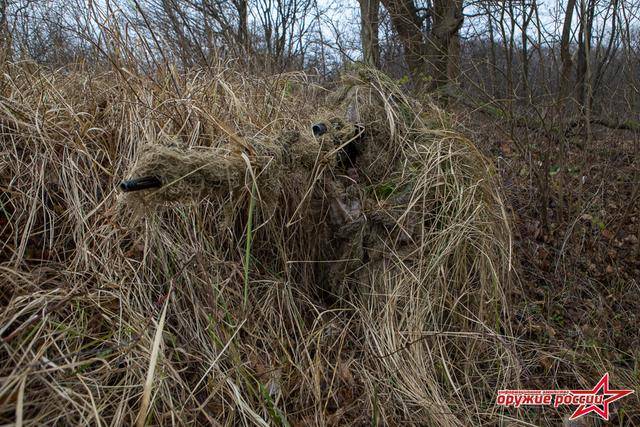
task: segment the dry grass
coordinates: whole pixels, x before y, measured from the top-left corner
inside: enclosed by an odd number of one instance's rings
[[[2,213],[0,349],[0,418],[1,422],[115,425],[196,423],[276,425],[395,424],[413,423],[453,425],[499,421],[502,416],[494,405],[496,389],[518,386],[523,361],[511,332],[507,297],[511,292],[511,239],[507,218],[492,168],[468,141],[449,129],[447,116],[436,107],[411,101],[388,79],[366,70],[349,74],[336,100],[304,74],[255,78],[221,67],[184,75],[171,70],[151,76],[126,71],[98,74],[79,68],[50,72],[27,62],[7,67],[0,100]],[[311,199],[331,200],[326,182],[334,181],[335,150],[319,150],[312,164],[297,168],[263,160],[271,155],[260,148],[294,129],[304,143],[324,145],[326,141],[314,139],[309,128],[317,117],[353,115],[367,129],[365,140],[386,156],[380,167],[371,156],[361,163],[359,180],[368,201],[361,207],[368,221],[360,230],[368,260],[333,282],[325,241],[328,231]],[[118,182],[135,170],[141,146],[171,141],[186,150],[225,150],[223,156],[245,159],[241,182],[230,191],[199,193],[178,204],[147,206],[142,215],[131,213],[130,202],[116,190]]]

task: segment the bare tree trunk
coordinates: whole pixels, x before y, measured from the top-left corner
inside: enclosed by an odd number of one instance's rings
[[[434,0],[430,11],[432,20],[431,30],[425,40],[422,31],[422,21],[418,14],[418,10],[412,0],[381,0],[389,13],[392,24],[399,36],[404,49],[404,57],[415,84],[420,87],[436,88],[448,82],[450,78],[457,78],[459,73],[459,57],[460,45],[458,32],[463,22],[462,10],[463,6],[462,0]]]
[[[207,59],[211,58],[214,46],[213,41],[213,32],[209,18],[206,13],[207,8],[205,4],[207,0],[203,0],[202,15],[203,24],[204,32],[204,42],[206,47],[207,55]]]
[[[582,109],[585,105],[586,89],[587,59],[587,53],[590,49],[591,39],[591,30],[593,22],[595,4],[595,0],[581,0],[580,9],[580,21],[579,42],[577,59],[576,80],[576,92],[578,103]]]
[[[499,97],[496,84],[497,57],[496,52],[496,44],[494,32],[494,25],[493,20],[494,20],[490,5],[486,5],[485,8],[487,14],[489,35],[490,51],[489,75],[490,87],[490,94],[495,97]]]
[[[451,35],[449,42],[448,51],[446,56],[447,60],[447,77],[446,75],[448,81],[458,81],[461,72],[460,63],[461,48],[460,43],[460,38],[457,31]]]
[[[527,14],[527,3],[525,0],[521,0],[522,15],[521,34],[521,39],[522,47],[521,51],[522,69],[522,81],[523,89],[527,96],[527,101],[531,102],[531,93],[529,85],[529,65],[528,28],[535,10],[535,0],[531,3],[529,12]]]
[[[8,0],[0,0],[0,64],[4,67],[4,61],[11,60],[12,56],[12,40],[11,35],[9,30],[8,17],[9,10],[8,9]]]
[[[403,47],[405,60],[414,83],[418,86],[423,86],[427,79],[428,73],[426,60],[427,52],[427,48],[421,32],[421,23],[415,6],[412,0],[381,0],[389,13],[392,24],[400,39]]]
[[[560,203],[569,203],[569,212],[571,212],[571,201],[565,198],[566,177],[564,168],[566,155],[567,139],[564,128],[564,118],[566,114],[567,106],[567,99],[572,92],[570,80],[573,63],[570,50],[570,44],[571,28],[575,7],[576,0],[569,0],[567,4],[563,24],[560,48],[561,68],[558,92],[558,97],[556,102],[557,114],[557,118],[559,122],[560,132],[558,132],[559,154],[558,162],[561,166],[559,172],[560,185],[559,192],[559,197]],[[566,209],[559,209],[559,213],[562,218]]]
[[[559,84],[557,104],[558,112],[558,117],[561,122],[565,114],[567,106],[567,99],[572,91],[570,82],[571,70],[573,66],[570,49],[570,43],[571,27],[575,6],[576,0],[568,0],[563,26],[560,50],[560,54],[562,66]],[[563,163],[565,157],[566,143],[563,131],[560,134],[560,162]]]
[[[593,19],[593,10],[595,6],[592,3],[590,8],[589,21],[585,29],[585,48],[584,52],[585,64],[585,70],[584,83],[585,87],[584,110],[585,123],[587,136],[587,145],[589,148],[592,137],[591,126],[591,118],[592,90],[591,63],[591,34]]]
[[[619,0],[613,0],[611,3],[611,28],[607,45],[603,53],[601,49],[596,50],[596,61],[597,66],[593,78],[592,90],[594,94],[599,92],[606,72],[616,56],[616,52],[620,47],[619,42],[620,38],[618,32],[618,18]],[[602,28],[600,36],[600,43],[604,43],[605,29],[607,27],[608,15],[602,20]],[[597,113],[600,113],[601,104],[594,105],[592,101],[590,106],[598,108]],[[597,54],[602,52],[602,55]]]
[[[429,34],[427,44],[427,61],[430,63],[432,83],[437,87],[447,83],[450,78],[457,79],[459,72],[459,66],[460,44],[458,32],[463,22],[463,18],[462,11],[463,7],[462,0],[435,0],[433,3],[433,21],[431,33]]]
[[[570,91],[570,76],[573,65],[570,50],[570,44],[571,26],[575,5],[575,0],[568,0],[564,21],[560,49],[560,54],[562,65],[559,93],[559,100],[563,106]]]
[[[239,45],[241,51],[244,55],[248,55],[250,52],[250,39],[249,34],[248,11],[248,0],[233,0],[234,7],[235,7],[238,14],[238,18],[237,41]]]
[[[361,40],[363,51],[363,56],[364,62],[373,67],[379,68],[380,64],[379,35],[379,0],[359,0],[361,19]]]

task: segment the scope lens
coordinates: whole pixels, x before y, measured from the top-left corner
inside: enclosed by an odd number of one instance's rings
[[[327,131],[327,126],[323,123],[317,123],[312,126],[312,130],[314,135],[316,136],[320,136],[326,133]]]

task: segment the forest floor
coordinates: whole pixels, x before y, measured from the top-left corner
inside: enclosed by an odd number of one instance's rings
[[[594,127],[591,141],[587,141],[583,131],[569,139],[565,164],[553,164],[559,156],[558,147],[551,147],[549,186],[548,220],[545,228],[540,207],[541,195],[531,170],[542,167],[535,155],[550,146],[543,137],[530,138],[527,146],[531,151],[522,154],[507,129],[501,129],[499,124],[482,114],[457,111],[456,116],[476,145],[493,161],[501,174],[508,205],[512,210],[515,255],[518,263],[517,278],[519,292],[512,297],[512,312],[516,336],[534,347],[532,362],[523,379],[528,388],[547,389],[557,387],[576,388],[576,369],[591,371],[594,379],[605,374],[596,370],[607,367],[615,385],[616,370],[637,385],[640,363],[640,298],[640,171],[640,134]],[[617,425],[640,425],[639,400],[637,394],[626,399],[627,414],[614,408],[611,421]]]

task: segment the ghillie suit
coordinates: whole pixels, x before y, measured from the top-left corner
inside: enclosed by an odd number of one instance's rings
[[[492,418],[494,390],[515,386],[517,365],[508,334],[505,290],[509,286],[510,234],[493,168],[470,143],[448,127],[446,115],[430,104],[427,109],[405,96],[392,81],[377,72],[365,68],[346,75],[313,127],[281,133],[272,138],[244,138],[231,133],[226,143],[211,147],[189,148],[172,141],[143,146],[130,176],[154,178],[158,188],[125,194],[122,203],[145,213],[161,204],[197,203],[206,198],[221,208],[219,226],[244,239],[224,241],[216,250],[226,254],[245,249],[244,295],[253,280],[258,284],[263,276],[276,277],[332,309],[348,312],[349,338],[349,353],[359,365],[353,387],[374,396],[360,422],[375,420],[444,425],[463,425]],[[326,377],[316,385],[323,390],[332,388]],[[484,410],[484,415],[470,410],[467,401]],[[339,397],[333,397],[338,412],[342,410]],[[278,378],[269,384],[285,387]]]

